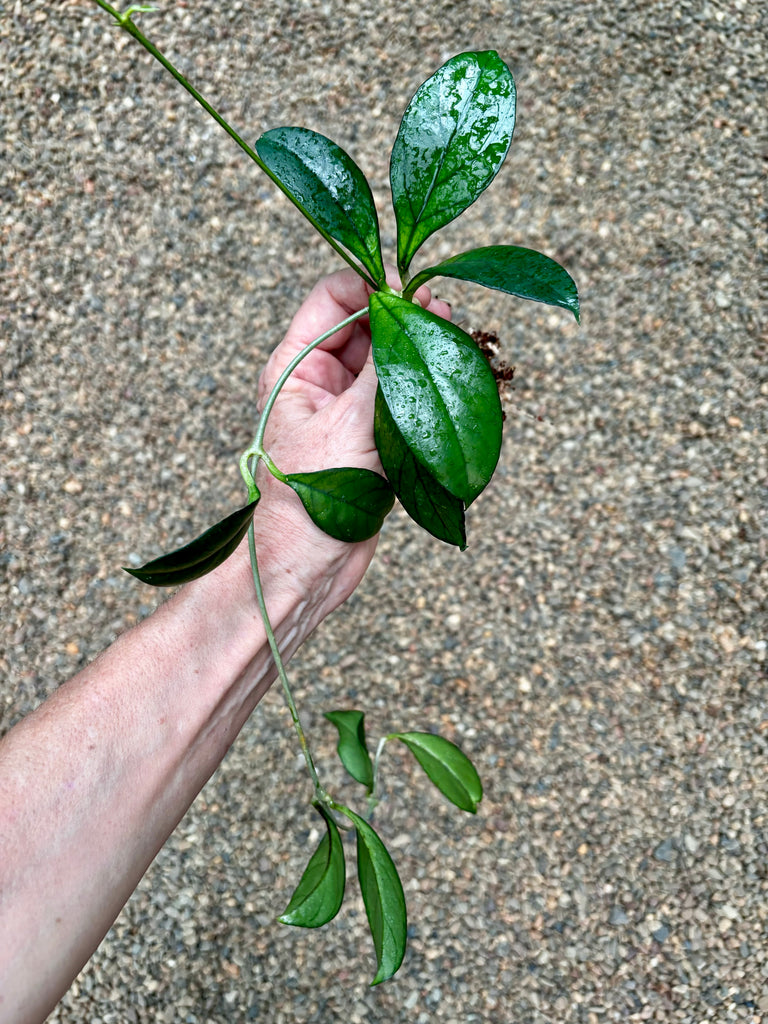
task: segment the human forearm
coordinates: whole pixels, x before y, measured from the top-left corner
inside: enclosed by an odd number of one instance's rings
[[[137,628],[128,633],[4,738],[0,751],[0,1020],[39,1021],[51,1009],[112,923],[150,863],[220,761],[275,674],[253,592],[246,550],[242,549],[213,575],[186,587]],[[325,595],[337,549],[327,547],[327,560],[299,578],[292,563],[307,541],[299,536],[289,558],[272,536],[277,521],[290,530],[292,517],[281,509],[257,515],[264,587],[271,616],[284,653],[290,654],[334,602]]]
[[[152,860],[227,751],[248,716],[275,676],[244,546],[212,574],[189,585],[63,688],[0,743],[0,1023],[38,1022],[50,1010],[101,939]],[[270,414],[264,442],[283,474],[349,466],[382,472],[372,430],[377,385],[367,325],[358,318],[311,352],[285,384]],[[359,583],[375,550],[376,539],[347,545],[322,534],[301,508],[297,494],[259,467],[261,495],[253,521],[266,602],[284,660],[329,612],[345,600]],[[258,396],[261,409],[286,366],[312,340],[366,306],[369,291],[355,274],[345,271],[317,284],[260,376]],[[449,309],[437,302],[432,310],[446,316]],[[427,289],[420,290],[423,305],[430,301]]]

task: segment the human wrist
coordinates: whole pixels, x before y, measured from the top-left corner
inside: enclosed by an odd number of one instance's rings
[[[290,653],[311,633],[321,620],[348,597],[361,578],[372,556],[375,540],[360,544],[347,544],[327,536],[311,522],[294,492],[275,480],[263,487],[261,499],[254,512],[253,527],[259,574],[270,620],[277,635],[284,633],[290,638]],[[199,621],[210,624],[213,634],[225,633],[232,642],[242,634],[253,654],[264,638],[246,537],[233,555],[213,572],[183,588],[182,594],[195,603]]]
[[[292,587],[297,597],[302,600],[309,596],[322,618],[347,599],[360,581],[372,558],[377,542],[376,537],[360,543],[349,543],[332,538],[313,522],[293,489],[275,478],[262,465],[257,480],[262,495],[254,517],[256,549],[262,573],[271,569],[279,575],[282,585]],[[286,471],[295,471],[291,465],[284,467]]]

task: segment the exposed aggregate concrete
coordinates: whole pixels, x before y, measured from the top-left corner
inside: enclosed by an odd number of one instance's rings
[[[332,783],[348,795],[323,710],[346,705],[366,709],[369,734],[434,726],[473,756],[487,788],[477,817],[462,816],[433,792],[404,752],[388,751],[377,826],[396,857],[410,907],[410,947],[398,978],[372,991],[372,953],[360,897],[353,894],[332,926],[312,934],[276,924],[316,837],[301,767],[277,689],[267,697],[51,1020],[92,1024],[262,1022],[593,1024],[618,1021],[768,1021],[768,610],[766,606],[768,353],[765,325],[766,14],[763,4],[737,0],[411,2],[384,7],[312,0],[217,4],[190,0],[141,17],[144,29],[250,141],[266,128],[299,123],[334,137],[366,170],[378,200],[385,246],[392,253],[395,225],[388,207],[388,153],[403,109],[416,86],[454,52],[494,47],[515,72],[520,100],[517,133],[506,166],[485,197],[425,248],[424,264],[473,245],[508,242],[543,249],[566,265],[581,287],[582,327],[560,312],[447,281],[437,285],[461,324],[497,332],[515,377],[499,474],[470,512],[468,551],[444,550],[397,513],[389,519],[366,582],[291,663],[309,729]],[[236,457],[252,436],[255,380],[266,356],[315,279],[339,266],[329,249],[164,72],[86,0],[0,3],[0,333],[2,460],[0,467],[0,729],[5,730],[151,608],[158,596],[119,571],[195,534],[240,497]]]

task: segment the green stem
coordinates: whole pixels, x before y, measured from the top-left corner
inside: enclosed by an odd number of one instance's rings
[[[435,268],[429,268],[415,275],[403,285],[402,293],[401,294],[403,298],[412,301],[415,293],[418,289],[435,275],[433,272]]]
[[[287,475],[280,471],[268,453],[265,451],[260,456],[268,470],[275,478],[284,483],[288,481]]]
[[[285,475],[277,467],[263,447],[264,435],[268,418],[282,387],[302,360],[321,344],[340,330],[364,316],[368,312],[366,307],[355,312],[308,344],[290,361],[274,385],[263,409],[253,444],[242,454],[240,461],[240,470],[247,487],[250,501],[259,496],[250,459],[262,460],[273,475],[285,482]],[[279,649],[269,617],[258,568],[253,522],[248,530],[249,552],[254,586],[261,615],[270,648],[301,749],[315,789],[315,798],[330,807],[330,799],[320,784],[307,737],[302,727]]]
[[[377,286],[335,241],[327,235],[300,203],[291,195],[258,155],[170,61],[144,35],[131,19],[131,13],[150,9],[135,5],[121,13],[105,0],[94,0],[105,11],[169,72],[172,76],[224,130],[243,151],[274,183],[326,239],[344,260],[372,287]],[[306,735],[302,727],[279,649],[269,617],[258,568],[253,525],[248,530],[250,560],[255,591],[267,638],[302,752],[313,782],[317,799],[329,804],[331,800],[321,787]],[[262,459],[272,474],[283,481],[285,477],[263,448],[263,439],[269,414],[280,391],[294,369],[311,351],[338,331],[365,315],[368,311],[366,306],[344,320],[316,339],[298,353],[282,373],[272,390],[263,411],[254,443],[241,457],[240,470],[248,489],[249,502],[259,496],[251,466],[251,458]]]
[[[371,791],[368,797],[368,818],[370,819],[375,809],[379,802],[378,789],[379,776],[378,775],[380,758],[387,741],[392,738],[392,734],[380,738],[374,758],[373,771],[373,782]]]
[[[104,0],[95,0],[96,4],[117,20],[119,26],[129,34],[174,77],[179,84],[190,94],[244,152],[272,181],[300,211],[329,243],[332,247],[371,287],[376,288],[376,284],[370,277],[334,239],[328,235],[297,199],[292,196],[279,179],[261,159],[253,148],[249,146],[218,112],[191,84],[157,47],[149,41],[131,19],[131,11],[139,8],[130,8],[125,13],[121,13]]]
[[[263,441],[269,415],[282,388],[292,373],[305,357],[340,330],[367,314],[369,308],[365,307],[334,326],[299,351],[286,367],[271,390],[262,412],[254,441],[240,458],[240,471],[249,491],[249,500],[253,500],[251,492],[258,496],[254,476],[255,468],[251,468],[251,459],[263,460],[271,473],[285,483],[285,475],[277,467],[263,447]]]
[[[337,821],[340,826],[345,829],[354,828],[354,814],[345,805],[341,804],[327,796],[326,795],[325,804],[329,809],[345,816],[353,824],[347,825]]]
[[[301,749],[315,789],[315,798],[327,804],[329,799],[322,787],[316,770],[307,738],[300,720],[280,652],[269,617],[258,568],[253,522],[248,531],[249,550],[254,586],[267,638],[270,648]]]
[[[352,314],[334,326],[303,348],[288,364],[276,382],[265,404],[254,441],[250,450],[251,454],[263,457],[263,441],[268,418],[280,391],[290,376],[303,359],[322,343],[347,326],[366,315],[369,311],[367,306]]]

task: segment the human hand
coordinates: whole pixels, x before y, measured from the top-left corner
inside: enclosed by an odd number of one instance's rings
[[[285,384],[271,412],[264,444],[277,466],[286,474],[349,466],[382,472],[373,434],[374,405],[377,381],[372,359],[368,321],[366,317],[339,331],[303,360]],[[323,581],[330,590],[322,613],[326,614],[349,596],[360,581],[375,551],[377,537],[357,544],[345,544],[325,535],[311,522],[293,491],[262,470],[257,477],[262,496],[254,522],[257,534],[268,547],[278,544],[291,553],[291,572],[299,585],[312,591]],[[272,387],[291,359],[316,337],[367,304],[370,290],[353,271],[341,271],[319,281],[297,313],[283,339],[271,356],[259,380],[258,401],[261,409]],[[432,298],[429,288],[423,286],[416,294],[417,301],[437,315],[450,318],[450,306]],[[390,286],[399,287],[395,272],[391,273]]]

